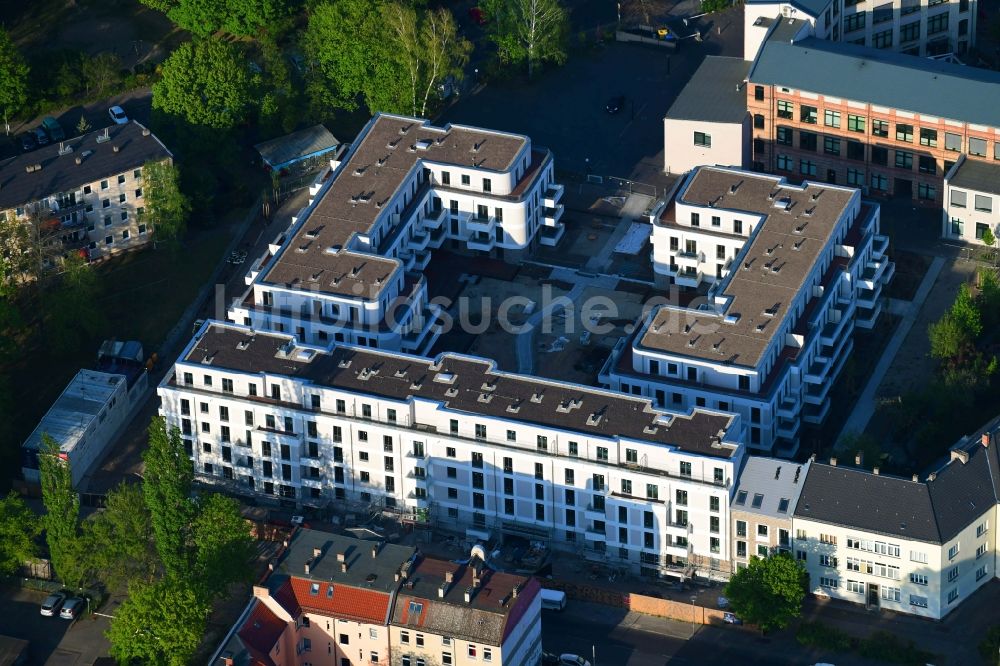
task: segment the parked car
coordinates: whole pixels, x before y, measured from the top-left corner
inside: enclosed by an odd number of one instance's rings
[[[30,131],[21,135],[20,142],[21,147],[24,152],[30,152],[38,147],[37,141],[32,131]]]
[[[113,122],[120,125],[127,124],[129,120],[123,109],[119,106],[115,105],[108,109],[108,113]]]
[[[36,142],[38,146],[48,145],[50,142],[49,136],[41,126],[37,127],[30,131],[34,136]]]
[[[66,595],[59,593],[52,593],[42,603],[40,610],[41,615],[49,617],[55,616],[66,599]]]
[[[560,657],[560,661],[563,666],[591,666],[590,662],[578,655],[572,654],[562,654]]]
[[[540,662],[541,666],[560,666],[560,660],[559,656],[548,652],[543,651]]]
[[[77,597],[73,597],[66,601],[59,614],[61,619],[74,620],[82,610],[84,605],[84,599]]]
[[[487,19],[480,7],[473,7],[469,9],[468,14],[471,20],[478,25],[482,26],[487,23]]]
[[[618,95],[610,99],[606,106],[606,112],[613,115],[619,113],[622,109],[624,105],[625,99],[624,95]]]
[[[723,616],[723,622],[735,625],[741,625],[743,624],[742,620],[738,618],[735,614],[730,612],[726,612]]]
[[[51,117],[45,117],[42,121],[42,127],[48,135],[51,141],[56,142],[65,140],[65,133],[57,121]]]

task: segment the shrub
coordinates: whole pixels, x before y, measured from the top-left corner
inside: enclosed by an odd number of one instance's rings
[[[820,622],[803,622],[796,633],[796,641],[802,645],[814,647],[826,650],[840,652],[849,651],[853,645],[853,638],[841,630],[826,625]]]
[[[858,651],[861,656],[890,663],[905,664],[910,664],[922,666],[933,661],[936,656],[932,653],[921,650],[911,641],[906,641],[886,631],[877,631],[859,643]]]
[[[1000,624],[991,628],[987,633],[983,641],[979,643],[978,649],[985,663],[996,663],[1000,664],[1000,657],[997,656],[1000,654]]]

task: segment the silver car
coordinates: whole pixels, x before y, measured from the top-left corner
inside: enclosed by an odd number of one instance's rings
[[[79,615],[83,608],[84,604],[84,599],[77,597],[73,597],[65,602],[60,612],[60,618],[68,620],[74,620]]]
[[[59,593],[49,594],[43,602],[40,609],[40,615],[48,617],[52,617],[56,615],[66,598],[64,594]]]

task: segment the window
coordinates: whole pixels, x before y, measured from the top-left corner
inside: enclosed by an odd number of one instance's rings
[[[765,117],[761,114],[754,114],[753,122],[754,128],[759,129],[765,129]]]
[[[920,137],[919,141],[921,146],[936,147],[937,145],[937,131],[933,129],[921,128],[920,131]]]
[[[913,160],[913,153],[906,151],[895,150],[895,166],[896,168],[912,170]]]
[[[839,138],[826,136],[824,139],[824,153],[827,154],[839,156],[841,151],[841,141]]]
[[[677,488],[675,497],[676,499],[676,504],[679,506],[687,506],[688,502],[688,491]]]
[[[767,538],[769,533],[769,526],[765,524],[758,524],[756,532],[758,538]]]
[[[720,520],[718,516],[710,516],[710,532],[713,533],[718,534],[720,529]]]
[[[701,132],[696,131],[694,134],[694,145],[698,146],[707,147],[711,147],[711,135]]]
[[[976,223],[976,227],[975,234],[977,240],[981,240],[985,234],[988,228],[989,230],[989,225],[981,223]]]
[[[900,590],[899,588],[882,585],[880,589],[881,598],[888,601],[899,602],[900,600]]]
[[[845,33],[855,31],[864,28],[866,24],[866,12],[862,12],[846,15],[844,21],[844,29]]]
[[[469,186],[471,183],[471,179],[470,175],[466,174],[462,174],[464,175],[461,175],[461,184],[464,186]]]
[[[889,131],[889,125],[888,121],[880,120],[872,120],[872,135],[878,137],[887,138]]]
[[[490,192],[492,191],[491,184],[491,179],[487,178],[483,178],[482,183],[484,192]]]
[[[879,174],[872,174],[871,181],[871,187],[876,190],[884,192],[888,190],[888,179],[885,175]]]
[[[864,186],[864,172],[858,169],[848,168],[847,171],[847,184],[851,186],[858,187]],[[849,151],[850,149],[850,142],[849,144]]]
[[[691,213],[690,223],[692,227],[700,227],[700,215],[697,213]]]
[[[476,658],[478,653],[476,645],[470,644],[468,647],[468,657],[472,659]]]
[[[954,588],[949,591],[947,598],[947,602],[950,604],[957,600],[958,596],[959,596],[959,592],[957,588]]]
[[[846,587],[849,592],[860,594],[864,594],[865,590],[865,586],[864,583],[858,581],[848,580]]]
[[[596,449],[596,456],[599,461],[608,461],[609,457],[608,447],[597,446]]]
[[[792,119],[794,106],[793,103],[785,100],[779,100],[777,103],[777,117],[785,119]]]
[[[987,566],[988,565],[984,565],[980,567],[976,570],[975,578],[976,576],[976,581],[980,581],[982,578],[986,577],[988,571]]]
[[[807,105],[800,105],[800,111],[799,118],[801,122],[812,124],[816,124],[818,120],[818,109],[815,107]]]
[[[910,561],[920,563],[926,564],[928,561],[928,557],[926,553],[922,553],[917,551],[910,551]]]
[[[760,85],[756,85],[754,89],[754,97],[756,101],[764,101],[764,87]]]
[[[956,152],[960,152],[962,149],[962,137],[958,134],[947,132],[945,134],[945,150]]]
[[[799,171],[802,175],[811,176],[815,176],[817,173],[817,167],[815,163],[810,160],[800,159],[799,165]]]
[[[977,538],[981,537],[988,532],[988,521],[985,521],[977,526],[976,534]]]
[[[736,541],[736,551],[737,557],[743,558],[747,558],[747,545],[745,541]]]
[[[793,130],[788,127],[779,126],[776,130],[776,142],[781,145],[786,145],[791,146],[793,143]]]
[[[829,589],[837,589],[839,585],[839,581],[835,578],[825,577],[820,577],[819,581],[821,587]]]
[[[987,142],[985,139],[973,137],[969,137],[968,142],[968,151],[970,155],[979,156],[985,156],[987,153]]]
[[[949,548],[948,555],[949,560],[955,559],[960,550],[960,544],[956,543]]]
[[[909,598],[910,600],[910,605],[917,607],[926,608],[928,607],[928,601],[927,597],[915,595],[911,594]]]
[[[832,568],[837,568],[837,557],[827,554],[820,554],[819,559],[820,565],[825,567]]]
[[[934,174],[936,173],[936,160],[933,156],[927,155],[920,155],[918,161],[918,169],[921,173]]]
[[[858,115],[848,114],[848,130],[855,132],[864,132],[865,128],[866,118]]]
[[[799,147],[803,150],[816,151],[817,147],[817,134],[812,132],[800,131],[799,138]]]
[[[686,477],[690,477],[692,474],[692,465],[690,462],[682,461],[679,463],[680,475]]]
[[[925,586],[928,585],[928,576],[924,574],[910,573],[910,582],[914,584],[921,585]]]
[[[872,37],[872,47],[878,49],[883,49],[892,47],[893,43],[893,33],[892,29],[886,30],[874,33]]]
[[[963,191],[954,189],[951,191],[950,206],[957,208],[965,208],[967,205],[967,193]]]
[[[737,537],[747,537],[747,522],[739,519],[736,523],[736,533]]]
[[[745,505],[748,494],[748,492],[744,490],[740,490],[737,495],[736,504],[741,506]]]
[[[936,199],[936,187],[926,183],[918,183],[918,199],[932,201]]]
[[[949,12],[944,12],[928,17],[927,22],[927,35],[937,34],[948,30],[949,24]]]
[[[536,441],[536,448],[539,450],[547,450],[547,437],[542,435],[538,435]]]
[[[948,572],[948,581],[951,582],[955,581],[959,576],[960,571],[958,565],[954,565]]]
[[[711,219],[711,226],[714,227],[720,227],[721,225],[721,217],[719,216],[712,216]]]
[[[825,110],[824,115],[824,124],[829,127],[840,128],[841,124],[841,115],[839,111]]]
[[[776,169],[786,171],[791,171],[794,167],[794,161],[789,157],[787,155],[779,154],[776,159]]]
[[[896,123],[896,139],[900,141],[912,142],[913,138],[913,126],[909,124],[904,124]]]
[[[752,500],[751,504],[753,508],[760,508],[762,504],[763,494],[755,493]]]

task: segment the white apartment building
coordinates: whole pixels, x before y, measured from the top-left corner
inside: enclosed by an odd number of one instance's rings
[[[811,462],[799,463],[765,457],[749,456],[740,476],[731,506],[733,570],[745,567],[752,557],[766,558],[776,553],[792,553],[792,517]]]
[[[42,237],[59,245],[57,255],[80,251],[92,261],[146,245],[152,240],[152,229],[142,219],[144,204],[142,166],[151,161],[172,161],[172,155],[154,134],[134,120],[125,125],[117,125],[12,157],[0,163],[3,184],[0,190],[0,218],[24,220],[37,214]]]
[[[333,171],[322,175],[313,189],[313,199],[247,272],[247,293],[233,301],[227,319],[261,329],[292,333],[302,342],[323,346],[344,343],[424,354],[434,343],[437,306],[429,304],[423,270],[430,264],[432,249],[446,247],[514,261],[537,244],[554,246],[563,234],[562,186],[555,183],[552,154],[532,146],[529,137],[456,125],[438,128],[421,119],[379,114],[368,123]]]
[[[682,306],[667,303],[652,310],[632,337],[621,339],[599,375],[602,384],[617,391],[649,397],[657,406],[680,410],[701,407],[739,413],[748,429],[750,449],[791,457],[797,449],[800,423],[822,424],[829,410],[828,392],[853,347],[853,326],[872,327],[881,312],[881,287],[893,276],[893,265],[885,255],[889,239],[879,234],[879,205],[861,200],[858,189],[810,182],[794,185],[780,177],[716,167],[700,167],[691,172],[651,214],[654,273],[660,283],[708,289],[703,298]]]
[[[994,425],[982,435],[961,440],[952,450],[950,461],[924,481],[885,477],[877,468],[871,471],[813,462],[807,474],[793,518],[795,555],[807,568],[811,590],[816,594],[940,620],[997,574],[997,507],[1000,494],[1000,466]]]
[[[913,56],[935,56],[949,54],[964,56],[975,42],[978,3],[974,0],[859,0],[795,0],[791,2],[752,1],[745,3],[744,59],[754,60],[764,39],[769,22],[777,18],[802,20],[808,24],[809,34],[818,38],[901,52]]]
[[[284,500],[290,504],[326,505],[332,501],[353,501],[393,508],[415,520],[428,520],[448,529],[467,529],[477,538],[513,534],[547,540],[554,546],[656,575],[686,576],[724,572],[730,563],[729,509],[734,482],[745,453],[741,417],[701,408],[680,415],[654,408],[649,400],[581,386],[500,372],[489,360],[451,354],[429,359],[344,345],[328,350],[300,343],[288,334],[255,332],[239,325],[208,322],[187,347],[159,387],[161,411],[170,426],[179,428],[201,481],[224,484],[240,492]]]
[[[942,212],[942,238],[984,245],[983,236],[988,229],[996,239],[1000,231],[1000,167],[990,162],[969,160],[963,154],[945,176],[944,205]]]
[[[707,56],[691,79],[685,86],[664,117],[664,142],[665,170],[669,173],[685,173],[699,165],[715,165],[749,167],[750,143],[751,137],[750,116],[747,111],[745,85],[750,63],[738,58],[715,56]]]

